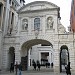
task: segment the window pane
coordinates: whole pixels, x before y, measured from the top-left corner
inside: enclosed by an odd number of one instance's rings
[[[34,21],[34,29],[37,30],[35,29],[40,29],[40,18],[35,18]]]

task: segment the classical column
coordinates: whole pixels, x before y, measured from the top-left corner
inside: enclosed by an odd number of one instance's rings
[[[28,66],[30,66],[30,48],[28,51]]]
[[[2,44],[2,40],[1,42],[2,38],[2,32],[0,30],[0,69],[1,69],[2,57],[2,46],[1,48]]]
[[[39,61],[41,64],[41,52],[39,50]]]
[[[49,63],[51,63],[51,51],[49,51]]]

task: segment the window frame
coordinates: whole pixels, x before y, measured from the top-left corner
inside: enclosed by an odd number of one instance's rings
[[[40,30],[40,18],[38,17],[34,19],[34,30]]]

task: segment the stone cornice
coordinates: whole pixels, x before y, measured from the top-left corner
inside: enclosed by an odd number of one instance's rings
[[[10,44],[16,45],[20,45],[20,43],[4,43],[4,45],[12,45]]]
[[[16,36],[6,36],[3,38],[16,38]]]
[[[54,10],[52,11],[57,10],[58,10],[58,8],[46,8],[44,9],[40,9],[34,10],[30,10],[18,12],[16,13],[20,14],[25,13],[29,13],[33,12],[32,13],[36,12],[40,12],[43,11],[41,12],[48,11],[52,10],[50,11]]]

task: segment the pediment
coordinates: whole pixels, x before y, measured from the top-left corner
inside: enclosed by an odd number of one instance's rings
[[[18,10],[18,12],[29,11],[38,10],[49,9],[58,8],[58,6],[50,2],[44,1],[34,1],[36,2],[32,2],[25,5]]]

